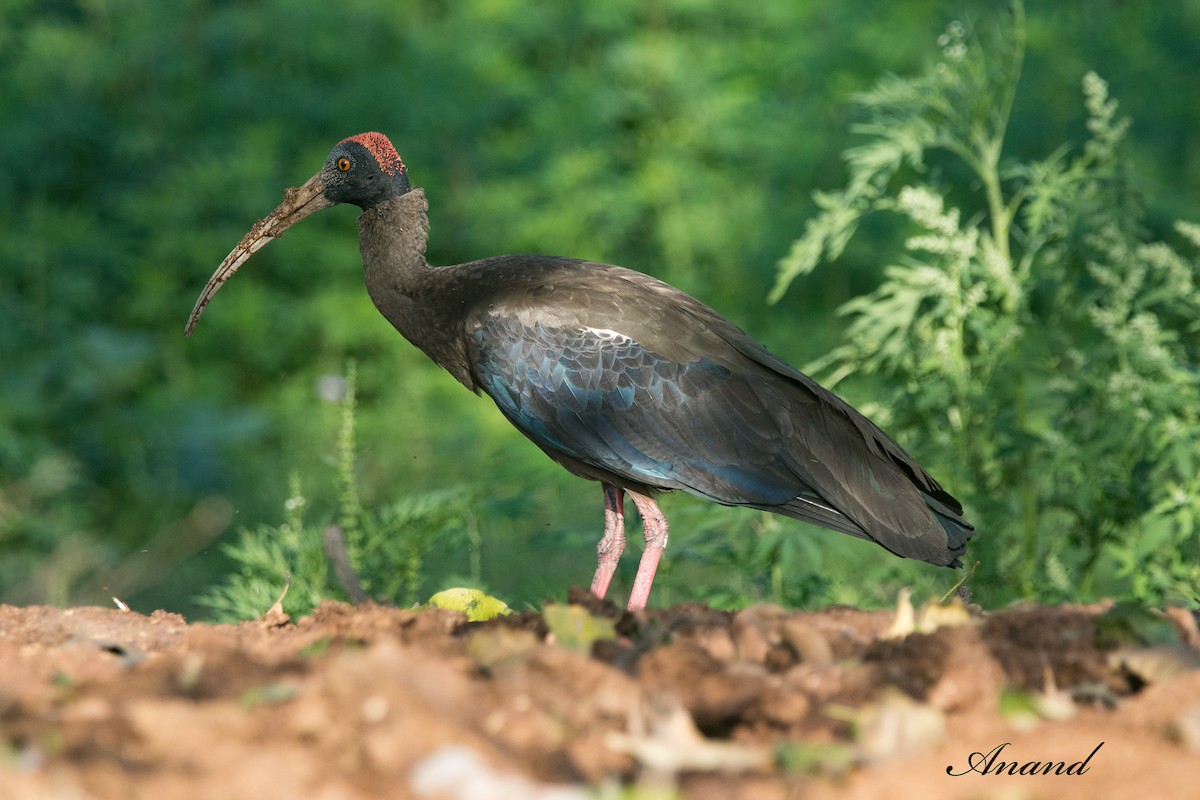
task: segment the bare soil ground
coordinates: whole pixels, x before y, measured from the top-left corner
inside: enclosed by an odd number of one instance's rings
[[[1176,608],[1160,618],[1179,643],[1146,647],[1107,636],[1106,607],[1018,607],[987,613],[955,611],[894,630],[897,613],[838,608],[806,613],[756,606],[733,614],[690,605],[629,615],[575,593],[573,600],[615,625],[615,635],[588,645],[533,612],[477,624],[454,612],[329,604],[294,622],[279,614],[241,625],[190,624],[173,613],[141,614],[110,609],[0,606],[0,798],[102,798],[314,798],[321,800],[372,798],[722,798],[1200,798],[1200,642],[1193,613]],[[1061,774],[995,774],[995,769],[1048,764]],[[579,610],[580,630],[597,623]]]

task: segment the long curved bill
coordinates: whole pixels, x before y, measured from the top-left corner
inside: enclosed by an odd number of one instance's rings
[[[251,256],[273,239],[281,236],[289,228],[302,219],[334,204],[324,196],[325,185],[320,172],[298,188],[288,188],[279,206],[265,218],[256,223],[224,260],[211,277],[196,302],[185,327],[185,335],[190,336],[197,324],[202,313],[220,288]]]

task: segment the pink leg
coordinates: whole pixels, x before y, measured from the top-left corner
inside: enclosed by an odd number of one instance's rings
[[[598,564],[590,591],[599,598],[604,599],[626,543],[625,539],[623,507],[624,491],[606,482],[603,486],[605,510],[605,528],[603,537],[597,546]]]
[[[660,558],[666,546],[668,538],[668,525],[666,519],[652,498],[629,491],[629,495],[634,502],[642,519],[646,544],[630,596],[627,608],[632,611],[645,608]]]

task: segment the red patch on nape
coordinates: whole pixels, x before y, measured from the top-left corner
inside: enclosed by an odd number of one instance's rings
[[[343,140],[356,142],[366,148],[376,160],[382,171],[390,176],[405,170],[405,166],[400,156],[388,138],[384,134],[376,132],[365,132]]]

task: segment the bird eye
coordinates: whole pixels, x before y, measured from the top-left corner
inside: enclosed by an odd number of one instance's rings
[[[344,156],[337,159],[336,166],[340,172],[348,172],[351,167],[351,160]]]

